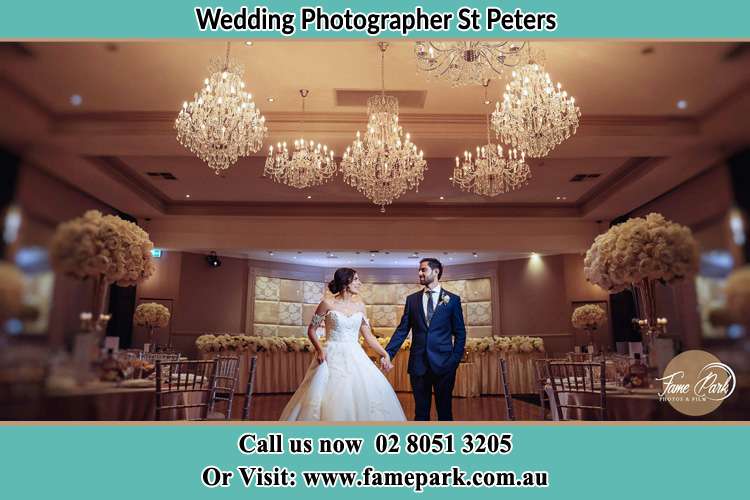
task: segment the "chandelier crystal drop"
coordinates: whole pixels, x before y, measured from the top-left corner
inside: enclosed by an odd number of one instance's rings
[[[518,189],[526,185],[531,177],[531,171],[525,160],[525,153],[515,148],[509,148],[503,149],[502,145],[492,143],[490,133],[489,112],[487,118],[487,144],[477,147],[475,154],[465,150],[463,157],[463,161],[457,156],[452,178],[452,183],[465,191],[484,196],[492,197]],[[489,85],[489,79],[483,83],[485,90],[485,102],[487,97],[487,89]]]
[[[270,145],[268,156],[266,160],[263,175],[269,177],[276,182],[282,183],[298,189],[302,189],[322,184],[332,177],[338,168],[334,158],[334,152],[325,145],[300,138],[294,141],[293,149],[289,148],[286,142],[277,143],[276,147]],[[305,100],[309,92],[305,88],[299,91],[302,98],[302,116],[304,129]]]
[[[514,67],[525,62],[523,53],[526,43],[518,41],[416,41],[415,46],[415,54],[418,68],[430,77],[447,81],[454,86],[473,85],[479,85],[488,80],[500,78],[503,74],[505,68]]]
[[[209,66],[210,76],[204,80],[203,86],[192,101],[184,103],[175,122],[178,141],[204,161],[218,175],[226,171],[242,156],[247,156],[260,150],[262,143],[268,132],[264,118],[256,106],[250,93],[244,91],[245,85],[242,79],[244,70],[241,65],[231,62],[229,58],[230,46],[228,42],[225,60],[213,60]]]
[[[549,75],[540,64],[532,62],[514,70],[511,82],[507,84],[502,102],[496,102],[496,109],[492,115],[492,125],[497,135],[505,142],[526,152],[529,157],[536,158],[544,157],[557,146],[576,132],[581,114],[574,98],[563,91],[560,83],[554,85]]]
[[[405,134],[399,123],[398,99],[384,93],[384,54],[389,44],[382,41],[379,45],[381,52],[381,94],[368,98],[368,125],[364,135],[357,131],[355,140],[344,152],[340,166],[345,182],[355,188],[374,203],[381,206],[381,212],[385,212],[385,207],[409,190],[416,188],[423,179],[426,166],[423,153],[411,141],[409,133]]]

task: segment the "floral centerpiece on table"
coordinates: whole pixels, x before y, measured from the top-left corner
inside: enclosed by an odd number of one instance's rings
[[[143,303],[137,306],[134,315],[134,323],[138,326],[147,327],[149,330],[149,342],[153,345],[156,330],[168,326],[171,316],[171,314],[168,308],[161,304],[152,302],[150,303]]]
[[[0,262],[0,331],[5,320],[19,315],[23,309],[24,279],[23,275],[19,269],[14,265],[4,262]]]
[[[587,253],[584,262],[584,273],[588,281],[601,287],[611,293],[616,293],[632,287],[640,309],[641,318],[638,322],[648,345],[655,335],[665,332],[666,320],[656,316],[655,283],[672,284],[697,273],[699,262],[698,246],[689,228],[671,221],[656,213],[652,213],[643,218],[634,218],[613,227],[597,237]]]
[[[726,308],[732,320],[745,325],[750,324],[750,266],[745,266],[732,272],[727,280],[725,288],[726,298]]]
[[[602,327],[607,321],[606,313],[604,309],[594,304],[586,304],[574,309],[571,320],[574,327],[586,331],[589,337],[589,343],[593,344],[593,332]]]
[[[109,317],[104,314],[104,308],[106,292],[111,283],[122,287],[133,286],[150,277],[156,269],[150,253],[154,246],[147,233],[137,225],[112,215],[103,215],[100,211],[92,210],[86,212],[83,216],[63,223],[58,226],[50,246],[51,263],[55,271],[81,280],[92,279],[95,290],[92,311],[97,331],[102,331]]]

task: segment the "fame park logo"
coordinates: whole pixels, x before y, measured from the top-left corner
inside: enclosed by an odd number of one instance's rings
[[[730,397],[735,390],[736,378],[734,371],[712,354],[701,350],[691,350],[682,353],[672,359],[665,369],[662,377],[655,380],[662,382],[662,388],[658,395],[660,400],[668,402],[676,410],[688,416],[700,416],[708,414],[718,408],[724,400]]]

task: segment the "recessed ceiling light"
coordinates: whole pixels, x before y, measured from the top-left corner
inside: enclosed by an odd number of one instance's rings
[[[311,195],[307,195],[307,199],[311,199],[313,197]]]
[[[489,105],[490,104],[490,100],[485,100],[484,103],[485,105]]]
[[[251,46],[253,45],[253,41],[246,41],[245,44],[247,46]]]
[[[267,100],[269,103],[273,103],[275,101],[274,97],[268,97]]]
[[[440,196],[440,200],[444,200],[445,199],[444,196]]]
[[[452,181],[453,181],[453,177],[449,177],[449,180]]]
[[[186,198],[190,198],[192,196],[190,194],[186,194],[185,196]]]
[[[71,105],[76,106],[76,107],[81,105],[82,103],[82,97],[78,94],[74,94],[70,96],[69,100]]]
[[[680,100],[678,101],[677,102],[677,108],[681,110],[683,110],[687,108],[688,106],[688,104],[686,100]]]

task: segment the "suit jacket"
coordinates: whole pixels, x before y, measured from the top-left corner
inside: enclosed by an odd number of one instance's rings
[[[441,288],[440,296],[435,307],[431,323],[427,324],[422,302],[423,290],[408,296],[400,323],[385,349],[393,360],[410,331],[413,332],[408,364],[408,373],[419,376],[425,374],[429,365],[434,374],[443,374],[456,369],[464,354],[466,334],[460,297]],[[444,302],[444,296],[448,296],[448,302]]]

